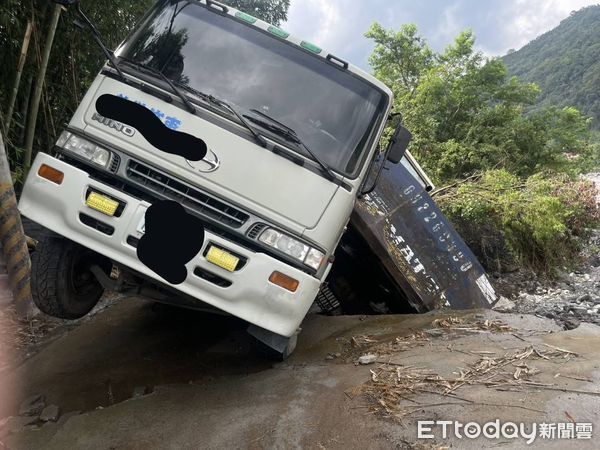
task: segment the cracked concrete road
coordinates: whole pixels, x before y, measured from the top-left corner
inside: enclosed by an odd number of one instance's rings
[[[534,317],[485,312],[448,312],[414,316],[326,317],[311,314],[305,321],[297,350],[286,363],[273,364],[254,355],[243,323],[233,319],[156,306],[136,298],[127,298],[48,344],[38,353],[4,375],[6,381],[19,386],[19,399],[38,393],[63,410],[59,422],[24,429],[1,439],[8,448],[39,449],[259,448],[414,448],[417,419],[503,420],[517,422],[567,422],[567,414],[579,422],[593,422],[595,434],[600,433],[600,404],[598,395],[571,391],[600,392],[600,328],[589,324],[567,332],[559,330],[551,321]],[[503,319],[516,333],[463,333],[434,337],[424,346],[415,346],[393,356],[395,363],[426,367],[446,376],[477,360],[480,350],[500,353],[534,344],[555,346],[578,353],[580,357],[564,362],[536,360],[536,382],[570,390],[566,392],[535,387],[521,391],[502,391],[482,386],[466,386],[456,391],[471,403],[446,402],[435,396],[421,395],[414,400],[423,406],[401,424],[373,412],[370,399],[347,395],[356,387],[368,381],[375,366],[355,366],[354,361],[366,349],[351,347],[351,337],[369,335],[381,342],[431,327],[434,318],[455,316]],[[440,436],[421,444],[451,445],[462,448],[494,447],[503,444],[510,448],[530,448],[521,440],[442,440]],[[533,447],[556,448],[597,448],[597,441],[537,440]],[[339,353],[337,358],[328,359],[328,355]]]

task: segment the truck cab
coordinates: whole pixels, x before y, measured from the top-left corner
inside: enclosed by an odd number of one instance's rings
[[[19,204],[21,213],[54,233],[34,252],[32,280],[35,303],[42,311],[60,317],[75,319],[89,313],[105,289],[151,289],[156,299],[195,309],[210,309],[236,316],[250,323],[255,335],[281,352],[290,350],[290,343],[333,265],[334,255],[378,150],[378,146],[392,103],[391,90],[367,73],[315,45],[249,15],[213,1],[162,1],[154,6],[115,52],[113,62],[105,64],[55,145],[53,155],[39,152],[31,168]]]

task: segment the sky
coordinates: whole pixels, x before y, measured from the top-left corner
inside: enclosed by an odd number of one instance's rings
[[[502,56],[510,49],[519,49],[533,39],[556,26],[573,11],[588,5],[597,4],[598,0],[414,0],[291,0],[287,21],[282,27],[298,37],[311,42],[364,69],[368,69],[368,58],[374,45],[362,35],[374,21],[387,28],[396,29],[403,23],[416,23],[420,33],[434,50],[443,50],[463,29],[472,29],[476,37],[476,48],[488,56]]]

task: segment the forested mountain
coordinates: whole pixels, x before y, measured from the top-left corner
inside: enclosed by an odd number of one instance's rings
[[[593,117],[593,128],[600,129],[600,5],[593,5],[574,12],[561,22],[559,26],[537,38],[519,50],[505,55],[503,59],[510,74],[518,76],[522,81],[534,82],[540,86],[541,92],[538,104],[544,106],[575,106],[584,114]]]

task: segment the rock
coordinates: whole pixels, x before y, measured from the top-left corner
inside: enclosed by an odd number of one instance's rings
[[[19,416],[36,416],[40,414],[46,405],[44,396],[40,394],[36,394],[29,397],[24,400],[21,404],[19,410]]]
[[[579,303],[591,301],[592,299],[590,294],[589,293],[585,293],[587,294],[582,295],[577,298],[577,302]]]
[[[325,359],[328,360],[333,360],[335,357],[333,355],[329,354],[330,355],[327,355]]]
[[[569,330],[577,328],[580,324],[580,321],[576,319],[572,318],[568,318],[564,320],[563,325],[565,329],[565,330]]]
[[[376,355],[372,354],[368,354],[366,355],[360,356],[358,360],[359,364],[364,365],[372,364],[376,361],[377,357]]]
[[[34,423],[37,421],[37,417],[33,416],[13,416],[8,418],[0,429],[0,436],[8,434],[17,432],[21,430],[25,427]]]
[[[510,300],[505,297],[501,296],[499,301],[494,305],[493,310],[506,311],[510,311],[514,309],[515,307],[515,302],[514,302]]]
[[[587,308],[578,306],[571,306],[570,309],[572,312],[577,313],[585,313],[587,312]]]
[[[60,409],[58,406],[54,405],[49,405],[44,408],[40,415],[39,419],[43,422],[56,422],[58,419],[60,415]]]

